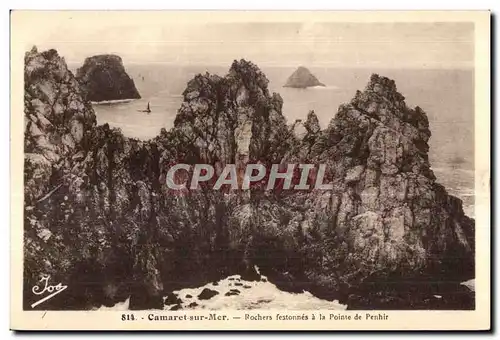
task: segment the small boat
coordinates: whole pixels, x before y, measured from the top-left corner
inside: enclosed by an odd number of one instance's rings
[[[144,110],[137,110],[140,112],[145,112],[149,114],[151,111],[150,107],[150,103],[148,101],[147,108]]]

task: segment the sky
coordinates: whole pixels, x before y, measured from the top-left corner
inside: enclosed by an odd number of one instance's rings
[[[298,66],[367,67],[390,68],[471,68],[474,64],[474,24],[466,22],[354,22],[300,21],[295,17],[288,21],[256,21],[234,20],[226,22],[195,20],[172,20],[171,16],[166,20],[160,16],[143,17],[139,20],[123,15],[123,20],[115,13],[112,20],[107,20],[106,11],[98,14],[54,20],[43,18],[43,24],[35,25],[26,42],[26,49],[35,44],[40,50],[55,48],[68,62],[81,64],[86,57],[98,54],[112,53],[120,55],[126,64],[167,63],[190,64],[211,64],[226,65],[235,59],[246,58],[260,65],[273,66]]]

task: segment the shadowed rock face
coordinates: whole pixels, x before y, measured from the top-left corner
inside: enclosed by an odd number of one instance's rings
[[[285,84],[284,87],[300,88],[304,88],[318,86],[326,86],[318,80],[306,67],[300,66],[288,79]]]
[[[428,141],[431,135],[426,113],[418,107],[412,109],[406,106],[404,98],[397,90],[394,81],[374,74],[363,92],[358,92],[350,103],[341,106],[325,131],[319,137],[310,132],[297,148],[300,152],[292,152],[291,161],[306,163],[327,163],[328,177],[333,185],[333,191],[308,195],[305,199],[307,212],[301,223],[309,227],[311,232],[303,253],[306,277],[313,282],[322,282],[334,291],[343,290],[341,286],[350,287],[351,297],[347,305],[372,309],[374,300],[366,297],[382,290],[397,291],[401,282],[414,280],[415,286],[408,285],[398,293],[378,299],[380,308],[400,308],[411,299],[414,306],[423,305],[422,301],[428,292],[427,288],[433,280],[449,281],[474,275],[474,221],[463,214],[461,200],[447,194],[445,189],[436,182],[428,161]],[[372,289],[363,289],[364,303],[359,302],[356,289],[368,286]],[[318,263],[318,254],[330,254]],[[415,292],[404,297],[404,289]],[[294,197],[289,197],[290,205],[298,200]],[[449,290],[463,290],[456,285]]]
[[[85,59],[83,66],[78,69],[76,77],[86,91],[86,100],[98,102],[103,101],[131,99],[140,99],[141,97],[136,88],[133,80],[129,77],[124,68],[122,60],[119,56],[113,55],[98,55]]]
[[[30,289],[42,275],[52,275],[51,280],[69,285],[63,300],[52,299],[42,306],[46,309],[79,309],[112,304],[129,296],[131,309],[161,308],[164,296],[176,289],[199,286],[236,273],[246,277],[259,277],[253,270],[255,264],[278,288],[299,292],[306,289],[323,298],[339,298],[354,308],[470,308],[470,296],[457,300],[455,281],[474,276],[474,221],[463,214],[460,200],[447,194],[444,188],[436,183],[427,156],[430,133],[425,113],[420,108],[408,109],[392,80],[374,75],[363,92],[358,92],[351,102],[341,107],[326,129],[321,132],[316,115],[311,111],[304,123],[305,134],[298,138],[281,113],[283,101],[279,95],[269,93],[267,78],[255,65],[244,60],[234,62],[226,76],[198,75],[188,82],[173,128],[148,142],[125,138],[118,129],[95,125],[95,116],[72,75],[55,51],[40,53],[34,50],[26,55],[25,136],[26,163],[25,178],[25,307],[34,301]],[[333,184],[332,191],[264,191],[256,185],[248,191],[223,192],[209,189],[174,191],[165,186],[165,174],[173,163],[212,164],[219,176],[225,164],[236,164],[238,171],[248,163],[257,161],[265,165],[277,163],[300,163],[327,164],[327,180]],[[48,137],[70,134],[75,120],[81,123],[81,139],[69,147]],[[64,78],[65,93],[80,104],[75,111],[69,110],[65,99],[55,99],[46,94],[59,86]],[[433,294],[443,295],[439,307],[425,300]],[[449,281],[451,285],[431,285],[430,281]],[[41,136],[48,138],[49,147],[40,141]],[[447,300],[447,293],[456,300]]]

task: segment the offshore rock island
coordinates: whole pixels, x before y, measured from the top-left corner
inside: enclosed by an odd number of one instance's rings
[[[303,88],[319,86],[324,87],[325,85],[318,80],[306,67],[300,66],[287,80],[283,87],[299,88]]]
[[[24,308],[28,309],[33,300],[31,289],[44,275],[67,286],[64,299],[51,299],[43,305],[44,309],[89,309],[103,305],[110,306],[130,297],[130,309],[164,308],[164,296],[186,287],[197,287],[237,273],[250,282],[261,280],[261,274],[282,290],[300,292],[306,290],[323,299],[338,299],[350,309],[474,309],[474,294],[459,283],[474,277],[474,220],[464,214],[461,200],[448,194],[445,188],[437,183],[428,159],[430,131],[426,113],[419,107],[409,108],[392,80],[373,74],[363,91],[358,91],[352,100],[339,108],[326,129],[321,130],[314,112],[309,113],[304,123],[305,133],[297,138],[282,113],[283,101],[278,93],[269,93],[267,78],[256,65],[244,60],[234,61],[226,75],[200,74],[188,82],[173,127],[147,142],[129,138],[107,124],[98,126],[90,101],[97,98],[81,82],[89,72],[79,71],[80,84],[55,50],[40,53],[34,49],[25,55],[25,113]],[[328,164],[324,180],[334,188],[326,191],[265,191],[257,185],[245,191],[184,190],[181,195],[165,185],[167,169],[174,163],[211,164],[218,177],[226,164],[235,164],[239,170],[252,161],[264,164]],[[99,94],[101,100],[110,100],[108,95]]]
[[[134,99],[140,99],[141,97],[135,86],[134,82],[125,71],[121,57],[114,55],[97,55],[85,59],[84,64],[77,70],[76,77],[86,92],[86,99],[93,102],[110,101]]]

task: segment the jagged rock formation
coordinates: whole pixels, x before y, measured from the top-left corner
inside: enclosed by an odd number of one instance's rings
[[[141,97],[135,86],[134,82],[126,72],[121,57],[114,55],[97,55],[85,59],[84,64],[77,71],[76,77],[86,91],[86,99],[94,102],[129,99],[140,99]]]
[[[426,115],[420,108],[410,109],[389,79],[373,75],[365,91],[357,93],[352,102],[342,107],[323,132],[313,111],[303,124],[306,133],[298,139],[281,113],[283,101],[279,95],[269,93],[267,77],[253,64],[243,60],[234,62],[225,77],[207,74],[197,76],[189,82],[173,128],[150,141],[139,141],[124,137],[119,130],[95,125],[95,116],[64,62],[55,51],[40,53],[34,50],[26,54],[25,135],[25,308],[34,300],[30,289],[42,275],[51,275],[51,280],[69,285],[64,299],[52,299],[42,306],[46,309],[80,309],[113,304],[130,296],[130,309],[162,308],[164,296],[176,289],[199,286],[239,272],[246,280],[260,280],[254,265],[280,288],[295,291],[306,289],[323,298],[339,298],[353,308],[430,308],[471,307],[470,296],[457,295],[458,280],[472,277],[474,270],[474,222],[463,214],[460,200],[448,195],[443,187],[436,183],[427,159],[429,132]],[[258,162],[264,165],[294,163],[327,164],[327,180],[333,184],[333,191],[265,191],[258,182],[249,191],[211,190],[210,186],[174,191],[165,185],[167,169],[175,163],[213,164],[217,177],[226,164],[236,164],[239,176],[245,164]],[[433,294],[443,295],[439,307],[425,299]],[[447,281],[446,287],[431,282]],[[73,145],[63,141],[73,137]]]
[[[312,87],[317,86],[326,86],[318,80],[306,67],[300,66],[287,80],[283,87],[302,88]]]
[[[25,232],[25,260],[24,264],[25,286],[25,308],[30,308],[29,304],[34,298],[31,289],[43,275],[50,275],[52,279],[68,282],[68,293],[59,306],[55,303],[51,308],[89,308],[104,301],[130,294],[130,288],[126,288],[124,294],[119,279],[134,283],[133,268],[147,272],[148,258],[142,255],[151,250],[139,247],[134,250],[141,259],[134,263],[130,251],[131,242],[137,242],[143,237],[137,224],[143,204],[133,212],[134,221],[126,220],[122,211],[131,207],[130,200],[144,200],[144,196],[133,195],[129,193],[143,193],[146,184],[134,181],[138,175],[137,163],[130,164],[130,159],[137,159],[146,153],[155,154],[142,143],[124,138],[119,131],[109,129],[108,125],[96,126],[96,119],[91,106],[74,77],[55,50],[40,53],[35,48],[25,56],[25,208],[24,216]],[[148,167],[147,156],[139,166]]]
[[[383,296],[380,306],[390,308],[403,306],[410,298],[416,307],[429,293],[422,282],[449,281],[474,275],[474,222],[463,213],[461,200],[447,194],[444,188],[436,182],[428,161],[428,141],[431,135],[426,114],[420,107],[408,108],[392,80],[374,74],[363,92],[358,92],[350,103],[342,106],[328,128],[319,135],[311,131],[297,148],[300,152],[294,161],[316,164],[327,164],[328,177],[333,186],[332,192],[313,193],[305,197],[305,214],[300,223],[311,228],[313,240],[302,254],[306,259],[306,276],[308,280],[321,282],[334,291],[342,291],[344,284],[352,292],[361,287],[362,294],[351,296],[350,307],[370,308],[370,303],[361,303],[362,298],[375,292],[394,290],[394,296]],[[403,294],[405,289],[412,290],[419,289],[415,296]],[[401,289],[401,281],[419,282],[414,284]],[[318,254],[314,255],[314,250],[323,253],[323,261],[318,261]],[[464,292],[456,283],[450,290]],[[293,196],[288,202],[292,205],[298,200]],[[325,249],[336,249],[335,254]]]
[[[80,151],[86,147],[89,141],[88,133],[96,124],[96,119],[90,104],[82,99],[82,93],[75,79],[67,69],[63,59],[59,57],[55,50],[38,53],[35,46],[25,57],[25,71],[24,75],[25,87],[24,101],[25,105],[24,127],[25,135],[25,173],[33,175],[27,177],[25,195],[30,201],[41,197],[42,192],[47,192],[51,184],[51,178],[53,170],[63,172],[72,167],[76,160],[81,159]]]

